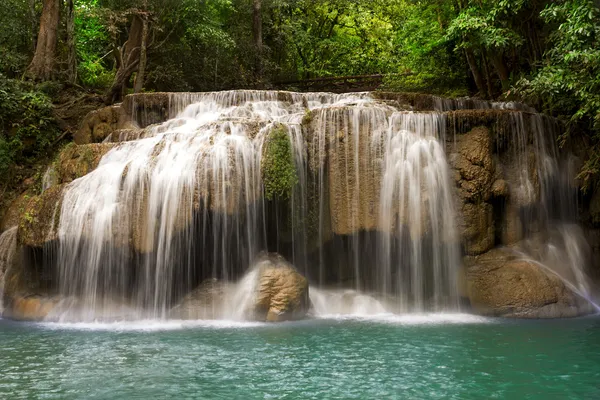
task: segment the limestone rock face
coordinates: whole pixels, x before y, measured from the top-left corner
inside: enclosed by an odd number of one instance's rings
[[[76,144],[84,144],[97,143],[101,142],[113,132],[118,129],[133,128],[130,119],[121,106],[108,106],[91,112],[86,116],[77,132],[74,135],[74,140]]]
[[[216,319],[220,317],[226,294],[227,284],[216,279],[209,279],[204,281],[195,289],[184,297],[180,303],[171,310],[170,317],[177,319]]]
[[[308,289],[308,281],[289,263],[282,256],[270,254],[262,257],[257,266],[259,273],[257,290],[252,312],[254,319],[273,322],[302,319],[310,308]]]
[[[496,170],[492,154],[492,140],[490,132],[486,127],[481,126],[474,128],[465,134],[456,137],[455,151],[449,158],[450,165],[455,171],[455,180],[458,191],[457,221],[466,253],[475,255],[483,253],[491,249],[494,245],[495,230],[492,205],[488,202],[494,193],[503,191],[502,183],[495,180]]]
[[[506,250],[496,249],[469,261],[466,276],[467,294],[475,311],[484,315],[517,318],[549,318],[572,317],[592,312],[590,304],[571,291],[557,276],[545,271],[540,267],[532,263],[518,259]]]

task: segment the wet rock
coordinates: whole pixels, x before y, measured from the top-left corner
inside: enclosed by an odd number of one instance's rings
[[[34,295],[36,296],[18,296],[13,298],[6,309],[4,310],[3,317],[17,320],[30,321],[42,321],[49,315],[59,302],[58,298],[42,296]]]
[[[592,311],[589,303],[570,290],[558,276],[546,271],[537,265],[517,258],[507,250],[495,249],[483,255],[469,260],[466,275],[467,293],[474,311],[483,315],[517,318],[550,318],[573,317],[585,314]]]
[[[62,150],[54,164],[54,168],[56,172],[58,183],[68,183],[87,174],[96,168],[105,154],[116,146],[112,143],[95,143],[84,145],[68,145]]]
[[[23,245],[31,247],[41,247],[46,243],[57,239],[57,234],[62,196],[65,185],[59,185],[48,189],[38,196],[29,197],[22,205],[19,216],[18,242]]]
[[[198,287],[184,297],[179,304],[174,307],[169,314],[170,318],[179,319],[216,319],[222,317],[223,306],[225,302],[226,292],[228,285],[224,282],[214,279],[207,279],[201,283]]]
[[[491,189],[491,193],[493,197],[505,197],[509,195],[509,188],[508,184],[505,180],[501,179],[499,179],[493,182]]]
[[[495,240],[495,228],[493,214],[493,207],[488,203],[483,202],[476,204],[467,202],[462,205],[458,223],[463,244],[466,254],[473,255],[481,254],[493,248]]]
[[[457,223],[466,254],[475,255],[488,251],[494,246],[495,236],[495,230],[493,212],[493,206],[488,202],[494,191],[494,178],[496,171],[492,153],[492,141],[489,129],[480,125],[463,135],[457,136],[454,151],[449,158],[449,163],[455,171],[455,181],[459,192],[456,200],[458,204]]]
[[[258,285],[256,291],[256,297],[251,312],[255,320],[274,322],[303,319],[310,308],[308,288],[308,281],[289,263],[282,256],[275,254],[263,255],[257,265],[259,269]]]

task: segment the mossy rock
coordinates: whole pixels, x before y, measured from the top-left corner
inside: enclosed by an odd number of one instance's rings
[[[115,147],[115,143],[102,143],[82,145],[76,145],[72,142],[62,150],[54,164],[54,168],[56,172],[59,183],[68,183],[87,174],[96,168],[104,155],[113,148]]]
[[[282,125],[278,125],[269,132],[264,144],[261,165],[262,181],[263,179],[265,197],[269,200],[279,199],[280,200],[287,200],[291,198],[294,186],[298,183],[298,176],[293,156],[292,145],[286,130]]]
[[[49,188],[40,195],[27,198],[23,203],[20,212],[18,236],[18,243],[24,245],[32,247],[41,247],[46,243],[55,240],[57,235],[57,229],[60,216],[60,208],[63,191],[66,185],[60,185]]]
[[[87,114],[74,136],[74,142],[80,145],[92,143],[100,143],[114,131],[118,129],[133,128],[130,117],[121,106],[109,106],[91,112]]]

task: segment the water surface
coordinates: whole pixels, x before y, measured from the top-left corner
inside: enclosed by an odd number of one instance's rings
[[[274,325],[225,322],[149,322],[102,324],[41,324],[0,321],[0,399],[118,399],[177,398],[232,399],[369,399],[395,398],[402,399],[600,399],[600,317],[563,320],[541,321],[492,320],[464,315],[384,317],[366,320],[348,319],[324,319]]]

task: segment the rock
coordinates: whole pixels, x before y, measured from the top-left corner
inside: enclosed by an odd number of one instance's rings
[[[38,196],[29,197],[26,202],[22,203],[22,208],[20,211],[18,237],[18,243],[26,246],[35,247],[41,247],[46,243],[57,239],[58,221],[59,223],[62,196],[65,185],[61,185],[51,187]]]
[[[59,183],[68,183],[87,174],[96,168],[105,154],[116,146],[112,143],[92,143],[94,144],[80,145],[70,144],[63,149],[59,155],[54,165],[57,177]]]
[[[3,317],[17,320],[30,321],[40,321],[45,319],[57,305],[59,301],[57,298],[33,295],[35,296],[18,296],[13,298],[6,309],[4,310]]]
[[[464,203],[458,217],[458,227],[466,254],[473,255],[481,254],[493,248],[495,240],[495,228],[493,214],[493,207],[488,203],[483,202],[478,204],[470,203]]]
[[[503,179],[499,179],[493,182],[491,189],[491,193],[493,197],[505,197],[509,195],[509,187],[508,183],[504,180]]]
[[[304,318],[310,307],[308,288],[308,281],[289,263],[281,256],[277,254],[269,254],[261,257],[255,268],[259,268],[258,284],[256,292],[256,297],[251,312],[255,320],[274,322],[290,320],[296,320]]]
[[[496,169],[492,155],[492,141],[489,129],[483,126],[477,126],[466,133],[456,137],[455,149],[449,158],[449,163],[455,171],[454,177],[458,191],[457,201],[458,205],[457,224],[466,253],[472,255],[480,254],[489,250],[494,246],[495,236],[495,229],[493,211],[493,206],[488,202],[492,196],[494,189],[493,183]]]
[[[113,132],[118,129],[133,128],[134,126],[131,122],[130,116],[125,113],[124,109],[120,106],[109,106],[91,112],[85,117],[79,129],[74,135],[74,139],[75,143],[80,145],[84,144],[97,143],[101,142]]]
[[[466,272],[467,288],[467,293],[473,308],[477,313],[484,315],[517,318],[550,318],[573,317],[588,313],[592,311],[590,304],[567,288],[560,278],[546,271],[534,264],[517,258],[507,250],[495,249],[470,261]]]
[[[207,279],[201,283],[198,287],[184,297],[178,305],[174,307],[169,314],[170,318],[181,319],[216,319],[222,316],[222,310],[225,300],[227,284],[216,279]]]

